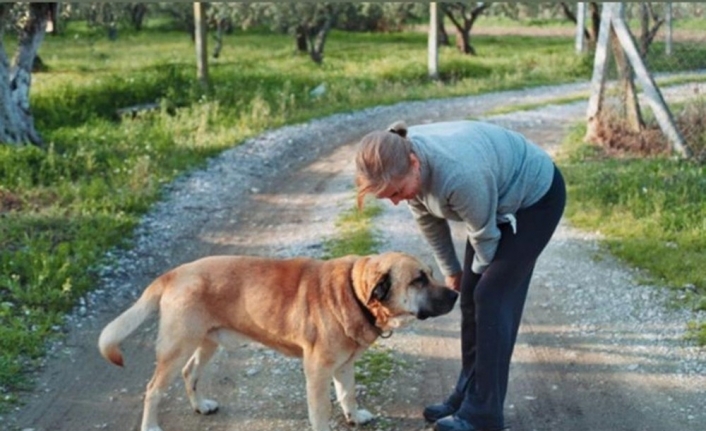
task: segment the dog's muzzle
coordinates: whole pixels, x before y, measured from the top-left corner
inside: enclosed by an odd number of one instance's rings
[[[416,317],[421,320],[428,319],[426,318],[440,316],[448,313],[452,310],[459,296],[457,291],[444,287],[440,287],[438,288],[427,290],[427,297],[420,305],[419,310]]]

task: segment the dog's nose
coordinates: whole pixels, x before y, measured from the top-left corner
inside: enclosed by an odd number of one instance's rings
[[[433,291],[428,298],[425,305],[421,307],[416,316],[419,320],[424,320],[430,317],[440,316],[448,313],[452,310],[459,296],[459,293],[449,288],[444,287]]]
[[[449,295],[449,299],[453,304],[457,300],[460,294],[456,290],[450,289],[448,289],[446,293]]]

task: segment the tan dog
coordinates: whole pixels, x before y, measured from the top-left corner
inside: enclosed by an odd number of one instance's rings
[[[403,253],[390,252],[378,255],[345,257],[323,261],[307,258],[279,259],[239,256],[214,256],[185,264],[162,275],[147,288],[137,302],[105,327],[100,336],[99,347],[102,355],[115,365],[124,365],[119,344],[153,313],[160,311],[159,331],[156,348],[157,363],[155,372],[146,389],[141,431],[160,431],[157,416],[159,399],[181,369],[190,403],[197,412],[204,414],[216,412],[218,405],[215,401],[203,398],[196,386],[205,366],[220,344],[236,336],[259,342],[284,354],[302,358],[306,382],[309,419],[315,431],[328,431],[330,415],[329,385],[333,378],[338,399],[348,422],[365,423],[373,418],[372,414],[358,407],[355,397],[354,362],[379,336],[415,318],[423,319],[448,313],[453,307],[458,293],[432,280],[430,269],[415,258]]]

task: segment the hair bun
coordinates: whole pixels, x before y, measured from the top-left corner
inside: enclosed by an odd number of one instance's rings
[[[402,138],[406,138],[407,134],[407,125],[402,121],[398,121],[387,127],[388,131],[392,133],[396,134],[402,137]]]

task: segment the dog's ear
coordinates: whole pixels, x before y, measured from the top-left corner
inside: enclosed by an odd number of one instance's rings
[[[389,273],[384,273],[377,282],[375,286],[371,291],[370,296],[368,300],[368,304],[370,304],[374,301],[382,302],[388,297],[392,284],[391,277]]]

